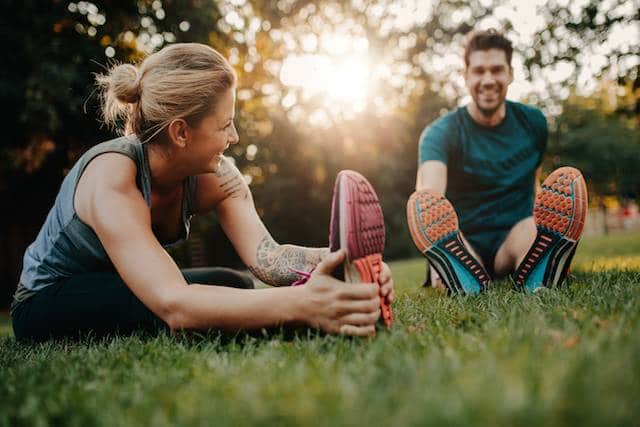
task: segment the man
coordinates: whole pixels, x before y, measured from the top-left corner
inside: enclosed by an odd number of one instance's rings
[[[536,192],[538,171],[547,142],[548,132],[546,120],[541,111],[531,106],[506,100],[507,91],[514,78],[511,63],[513,49],[509,40],[494,30],[471,32],[464,50],[464,78],[472,100],[468,105],[451,112],[432,123],[422,133],[419,146],[419,166],[416,189],[407,206],[408,220],[413,240],[431,264],[431,284],[437,286],[442,282],[450,292],[477,293],[487,286],[491,278],[501,278],[513,272],[517,286],[533,291],[545,286],[560,284],[564,278],[583,228],[587,200],[586,187],[580,172],[572,168],[561,168],[550,175]]]

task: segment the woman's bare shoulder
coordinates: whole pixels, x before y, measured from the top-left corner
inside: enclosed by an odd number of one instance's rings
[[[127,186],[136,184],[137,166],[135,162],[129,157],[123,154],[112,152],[108,152],[100,155],[93,159],[85,168],[80,179],[79,184],[84,180],[102,188],[117,188],[123,185]]]
[[[77,183],[74,199],[74,204],[75,210],[81,220],[88,221],[90,216],[89,212],[96,208],[105,197],[114,192],[123,193],[139,192],[136,181],[137,167],[134,161],[125,155],[117,153],[105,153],[92,160],[85,168]]]

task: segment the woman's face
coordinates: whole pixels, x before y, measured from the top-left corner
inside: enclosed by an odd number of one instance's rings
[[[192,130],[192,138],[190,151],[193,155],[194,161],[198,163],[198,169],[203,168],[201,173],[212,172],[216,172],[221,162],[223,153],[230,145],[235,144],[240,140],[234,124],[235,108],[235,89],[233,86],[222,95],[217,104],[214,112],[204,117]]]

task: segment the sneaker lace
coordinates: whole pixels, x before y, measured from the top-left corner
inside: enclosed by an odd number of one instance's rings
[[[289,269],[302,277],[292,283],[291,286],[296,286],[303,285],[310,279],[311,275],[315,269],[315,267],[308,271],[303,271],[292,268]]]

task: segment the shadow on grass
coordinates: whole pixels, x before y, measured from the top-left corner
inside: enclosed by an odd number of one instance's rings
[[[0,339],[4,337],[13,337],[13,332],[11,323],[11,319],[8,311],[0,311]]]

